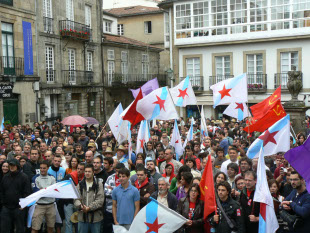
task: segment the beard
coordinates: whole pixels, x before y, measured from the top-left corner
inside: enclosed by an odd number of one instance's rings
[[[167,189],[163,190],[158,190],[159,195],[160,194],[163,194],[167,192]]]

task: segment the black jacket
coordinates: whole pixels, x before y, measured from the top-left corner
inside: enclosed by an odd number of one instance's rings
[[[210,224],[215,227],[217,233],[229,233],[233,231],[236,232],[241,233],[245,233],[245,228],[243,216],[242,217],[243,212],[241,208],[239,203],[231,198],[229,196],[226,202],[221,202],[223,209],[225,212],[228,218],[232,221],[235,226],[234,230],[230,228],[225,217],[223,215],[219,208],[218,209],[218,214],[220,218],[218,223],[214,222],[213,218],[214,214],[213,213],[210,219],[209,217]]]
[[[240,205],[243,211],[243,217],[245,225],[245,231],[248,232],[254,233],[258,233],[258,230],[259,222],[250,222],[249,217],[249,215],[255,215],[257,218],[259,215],[260,207],[260,203],[256,202],[253,201],[254,195],[255,190],[252,191],[250,197],[248,198],[247,194],[247,190],[248,189],[244,188],[241,193],[240,196]],[[254,207],[253,205],[254,202]]]
[[[199,200],[197,200],[192,220],[192,224],[189,228],[185,225],[184,224],[182,228],[180,228],[178,232],[183,233],[185,229],[185,233],[204,233],[204,206],[203,201]],[[189,218],[189,201],[187,197],[184,197],[179,200],[177,208],[177,212],[187,219]]]
[[[23,167],[23,171],[28,177],[30,182],[31,182],[33,177],[37,174],[40,174],[40,164],[39,162],[35,163],[30,160],[28,161],[27,161],[25,165]]]
[[[19,200],[20,198],[24,198],[31,194],[32,192],[30,182],[28,177],[22,172],[18,170],[17,172],[10,172],[4,176],[0,184],[0,194],[2,205],[10,209],[20,208],[19,204]]]
[[[169,208],[175,211],[176,211],[178,203],[178,201],[175,195],[168,191],[167,199],[168,205]],[[153,199],[157,200],[158,196],[158,191],[154,191],[156,192],[153,192],[151,196]],[[149,198],[148,201],[149,203],[151,200],[151,198]]]

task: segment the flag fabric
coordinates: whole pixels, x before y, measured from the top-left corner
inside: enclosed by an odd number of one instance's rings
[[[131,125],[129,121],[128,126],[128,130],[127,128],[128,132],[127,138],[128,144],[128,155],[130,160],[131,160],[131,156],[133,151],[132,147],[131,132]]]
[[[121,102],[114,111],[110,118],[109,117],[108,123],[113,134],[115,138],[117,137],[119,130],[119,126],[121,122],[122,118],[121,117],[121,113],[123,112],[123,108]]]
[[[182,145],[181,138],[178,127],[176,119],[175,121],[173,131],[170,143],[170,145],[174,147],[175,149],[176,156],[176,160],[179,161],[179,157],[183,154],[184,149]]]
[[[284,157],[295,170],[303,177],[306,182],[306,186],[309,193],[310,193],[310,166],[309,168],[310,160],[310,141],[309,137],[308,137],[305,142],[301,145],[292,149],[285,153]]]
[[[131,105],[127,112],[125,114],[123,118],[123,120],[128,120],[131,124],[131,129],[137,124],[143,120],[144,120],[144,117],[136,110],[138,101],[142,99],[143,97],[141,88],[139,93],[132,104]]]
[[[72,180],[71,179],[69,180],[65,180],[54,184],[46,188],[32,194],[25,198],[20,198],[19,205],[20,203],[21,208],[29,207],[36,203],[40,198],[45,197],[55,198],[64,199],[76,199],[80,198],[79,192],[76,189],[75,185],[74,185]]]
[[[259,156],[260,148],[263,147],[264,149],[264,155],[266,156],[273,155],[279,152],[287,152],[290,148],[290,115],[287,115],[278,121],[273,125],[269,128],[254,141],[249,148],[247,152],[247,156],[251,159],[256,158]]]
[[[201,130],[200,128],[201,136],[202,140],[203,138],[208,136],[208,129],[206,124],[206,120],[204,114],[203,106],[202,105],[201,112]]]
[[[188,131],[186,139],[184,143],[183,144],[183,150],[184,150],[188,141],[192,141],[193,139],[193,127],[194,119],[192,116],[191,121],[191,125],[189,131]]]
[[[279,86],[272,95],[267,98],[259,103],[254,105],[250,107],[253,117],[254,120],[257,120],[261,118],[267,113],[269,109],[273,108],[277,103],[277,99],[281,101],[281,86]]]
[[[134,98],[136,98],[139,93],[140,89],[142,90],[143,97],[147,95],[153,91],[159,88],[159,84],[157,78],[153,78],[155,79],[150,80],[144,84],[144,85],[137,89],[130,89],[130,90],[132,93]]]
[[[197,105],[197,101],[193,90],[191,84],[189,77],[187,77],[182,81],[179,84],[173,88],[170,89],[170,92],[173,100],[176,106],[183,107],[187,106],[188,105]]]
[[[158,120],[163,120],[178,119],[179,117],[172,99],[169,92],[168,87],[164,87],[157,89],[152,92],[139,101],[138,100],[137,107],[137,111],[147,120],[157,119]]]
[[[279,227],[277,219],[274,208],[272,195],[271,195],[267,181],[265,164],[264,159],[264,149],[265,148],[261,147],[259,155],[257,171],[257,182],[254,195],[254,199],[252,199],[256,202],[260,202],[259,226],[259,233],[274,233]]]
[[[244,128],[243,130],[248,133],[251,133],[255,131],[259,132],[263,132],[268,128],[274,124],[276,122],[286,116],[286,113],[280,101],[281,100],[277,100],[276,104],[261,118],[254,123]]]
[[[215,191],[214,186],[213,175],[211,159],[211,155],[208,155],[208,160],[203,173],[201,179],[199,186],[200,187],[201,195],[200,199],[205,202],[204,203],[204,219],[205,219],[212,213],[217,209],[215,197]]]
[[[137,139],[136,154],[141,153],[143,153],[144,144],[150,140],[150,133],[148,123],[146,120],[142,120],[144,121],[141,121],[140,126],[138,133]]]
[[[233,102],[227,107],[223,113],[234,118],[239,119],[237,120],[241,121],[245,118],[249,116],[248,109],[246,103],[241,103]]]
[[[160,233],[169,233],[174,232],[186,223],[187,219],[181,215],[174,211],[159,203],[155,199],[151,198],[151,202],[150,202],[138,212],[131,225],[129,231],[127,231],[122,227],[118,226],[118,227],[113,226],[115,233],[155,233],[153,232]]]
[[[210,89],[213,90],[213,94],[214,108],[219,105],[225,104],[229,104],[233,102],[243,103],[248,102],[247,78],[247,77],[245,73],[244,74],[237,76],[237,77],[224,80],[211,86]]]
[[[0,131],[3,132],[5,128],[4,123],[4,117],[3,117],[0,128]]]

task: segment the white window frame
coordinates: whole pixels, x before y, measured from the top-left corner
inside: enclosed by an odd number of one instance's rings
[[[107,60],[115,60],[115,55],[114,50],[109,49],[108,51],[107,49]]]
[[[86,56],[86,71],[93,71],[93,52],[91,51],[87,51]]]
[[[297,71],[299,68],[299,52],[297,51],[292,51],[288,52],[281,52],[280,54],[280,58],[281,80],[280,79],[281,85],[284,88],[288,87],[287,86],[288,79],[288,75],[287,73],[292,70],[292,66],[295,65]],[[283,60],[284,55],[288,55],[288,58],[284,59],[287,60],[287,64],[283,64]],[[297,56],[294,58],[292,58],[292,54],[294,54]],[[284,66],[287,66],[288,68],[287,70],[282,68],[284,68]],[[295,64],[291,61],[293,60],[296,60]]]
[[[76,50],[74,49],[68,49],[68,56],[69,72],[69,84],[76,84]]]
[[[228,76],[231,75],[231,68],[230,66],[232,61],[231,60],[231,56],[229,55],[225,55],[221,56],[215,56],[215,74],[216,78],[215,83],[225,80],[227,75]],[[229,61],[225,60],[225,58],[229,58]],[[227,67],[229,70],[229,72],[226,72]],[[220,67],[218,67],[218,64],[220,64]],[[217,72],[220,70],[221,70],[221,72]],[[228,62],[228,67],[227,65]]]
[[[118,35],[124,35],[124,24],[118,24],[117,27]]]
[[[66,19],[68,20],[67,22],[67,26],[66,24],[67,29],[71,29],[74,30],[74,4],[73,0],[66,0]]]
[[[105,21],[105,32],[111,33],[112,31],[112,21],[106,20]]]
[[[87,5],[85,5],[85,25],[89,26],[90,29],[91,27],[91,10],[92,10],[91,6]]]
[[[256,54],[247,54],[246,56],[247,68],[248,80],[248,84],[264,84],[263,75],[263,66],[264,56],[262,53],[258,53]],[[253,72],[249,72],[250,68],[250,62],[253,64],[251,64],[253,67]],[[261,67],[261,70],[258,70],[258,67]],[[261,62],[261,65],[258,65],[259,62]]]
[[[115,70],[115,62],[111,60],[112,61],[108,61],[108,85],[111,86],[114,78]]]
[[[152,21],[144,21],[144,33],[147,34],[152,34]]]
[[[126,51],[122,51],[121,54],[121,65],[122,81],[123,83],[127,83],[128,81],[128,52]]]
[[[142,75],[143,81],[147,81],[147,79],[149,72],[149,55],[147,54],[142,54]]]
[[[53,18],[52,9],[52,0],[43,0],[43,16],[49,18]]]
[[[45,48],[45,56],[46,74],[46,79],[47,83],[54,83],[55,81],[54,61],[54,47],[49,45],[48,44]]]

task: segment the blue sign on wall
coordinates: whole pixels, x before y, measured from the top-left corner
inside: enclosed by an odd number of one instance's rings
[[[24,75],[33,75],[33,54],[32,35],[31,24],[32,23],[23,21],[22,23],[23,29],[23,34],[24,52]]]

